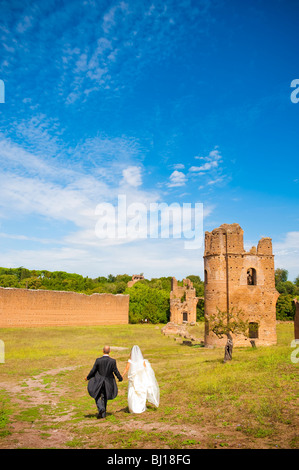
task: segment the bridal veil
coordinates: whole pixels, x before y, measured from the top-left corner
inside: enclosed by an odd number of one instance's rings
[[[160,395],[159,388],[154,372],[148,360],[144,359],[140,347],[136,345],[132,347],[131,356],[129,360],[130,366],[128,374],[129,383],[128,388],[128,404],[130,412],[135,413],[143,413],[146,409],[146,402],[147,400],[155,406],[159,406]]]

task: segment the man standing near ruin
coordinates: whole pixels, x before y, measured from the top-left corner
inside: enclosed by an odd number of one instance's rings
[[[98,419],[105,418],[106,414],[107,400],[112,400],[118,395],[118,389],[114,375],[116,375],[119,381],[122,381],[123,379],[117,368],[116,361],[109,356],[110,352],[110,346],[105,345],[103,349],[103,355],[101,358],[97,358],[93,367],[85,379],[88,383],[88,392],[90,396],[94,398],[98,409]]]

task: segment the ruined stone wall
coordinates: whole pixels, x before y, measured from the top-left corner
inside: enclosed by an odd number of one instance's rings
[[[189,279],[183,279],[183,286],[179,286],[177,281],[174,277],[172,280],[172,289],[170,295],[170,322],[177,324],[182,324],[184,320],[189,323],[196,322],[196,308],[198,300],[196,296],[196,291],[192,283]]]
[[[128,324],[129,300],[129,295],[97,294],[88,295],[72,292],[39,290],[8,288],[0,288],[0,327],[21,327],[56,326],[80,326],[95,325]]]
[[[254,338],[256,344],[265,345],[276,344],[276,304],[279,294],[275,288],[274,265],[274,257],[272,253],[272,242],[270,238],[262,238],[259,242],[257,248],[253,246],[249,252],[244,251],[243,238],[243,231],[238,224],[223,224],[219,228],[205,234],[205,253],[204,257],[205,275],[205,318],[206,322],[205,337],[205,345],[210,346],[219,346],[225,344],[226,338],[220,339],[210,331],[209,316],[217,313],[217,307],[222,311],[240,310],[244,311],[244,319],[258,324],[258,338]],[[241,335],[234,337],[234,344],[240,346],[251,345],[250,340]]]

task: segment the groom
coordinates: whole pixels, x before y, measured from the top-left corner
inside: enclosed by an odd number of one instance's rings
[[[123,379],[117,368],[115,359],[113,359],[109,356],[110,352],[110,346],[105,345],[103,349],[103,355],[101,358],[97,358],[93,367],[85,379],[88,383],[88,389],[89,395],[95,399],[98,410],[98,419],[106,417],[106,412],[107,400],[112,400],[118,395],[118,389],[114,375],[116,375],[119,381],[122,381]]]

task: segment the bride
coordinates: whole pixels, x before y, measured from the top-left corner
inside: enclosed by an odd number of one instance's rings
[[[130,413],[143,413],[146,409],[146,400],[147,400],[158,408],[160,396],[159,387],[153,370],[148,360],[144,359],[140,347],[136,345],[132,347],[130,358],[123,373],[123,377],[128,371],[128,405]]]

